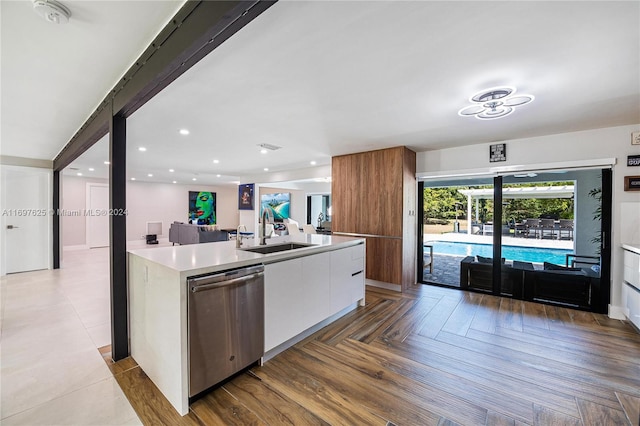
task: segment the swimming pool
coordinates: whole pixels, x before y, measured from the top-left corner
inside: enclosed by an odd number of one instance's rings
[[[502,245],[502,257],[508,260],[513,260],[537,263],[548,262],[563,265],[565,264],[566,254],[573,253],[573,250],[514,246]],[[480,255],[486,257],[493,257],[493,246],[489,244],[483,244],[459,242],[452,242],[430,241],[424,244],[432,245],[434,254],[442,254],[462,256]]]

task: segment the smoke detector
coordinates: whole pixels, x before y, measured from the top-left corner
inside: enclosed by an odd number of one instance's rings
[[[33,5],[34,11],[48,22],[59,24],[67,23],[72,13],[64,6],[60,3],[54,0],[34,0]]]

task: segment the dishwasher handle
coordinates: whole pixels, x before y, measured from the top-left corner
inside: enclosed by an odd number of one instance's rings
[[[190,292],[194,293],[232,285],[244,283],[261,277],[265,274],[263,272],[259,272],[251,275],[248,275],[228,280],[221,281],[212,283],[195,285],[191,285]]]

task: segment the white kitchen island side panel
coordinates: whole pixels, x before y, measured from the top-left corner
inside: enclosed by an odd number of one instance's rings
[[[137,256],[129,255],[130,332],[131,336],[131,356],[182,416],[189,412],[188,394],[187,332],[186,311],[186,286],[175,284],[181,281],[179,272]]]

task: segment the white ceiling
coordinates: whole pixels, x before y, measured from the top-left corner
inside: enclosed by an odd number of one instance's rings
[[[640,123],[640,1],[532,2],[436,1],[280,1],[200,62],[128,119],[128,175],[139,180],[190,182],[193,177],[205,183],[234,182],[259,176],[267,166],[270,173],[309,167],[312,160],[326,166],[334,155],[404,145],[419,151],[621,125]],[[30,9],[30,1],[2,1],[2,155],[53,159],[120,76],[177,7],[175,2],[65,2],[76,16],[99,13],[103,18],[73,19],[67,25],[57,27],[40,20]],[[502,119],[486,121],[456,115],[458,110],[470,104],[467,98],[485,88],[504,85],[516,86],[519,92],[535,95],[536,100]],[[105,170],[106,139],[71,165],[86,175]],[[261,142],[283,147],[265,155],[258,153]],[[187,137],[177,133],[182,127],[191,130]],[[88,37],[101,40],[92,49]],[[116,22],[125,14],[129,24]]]

